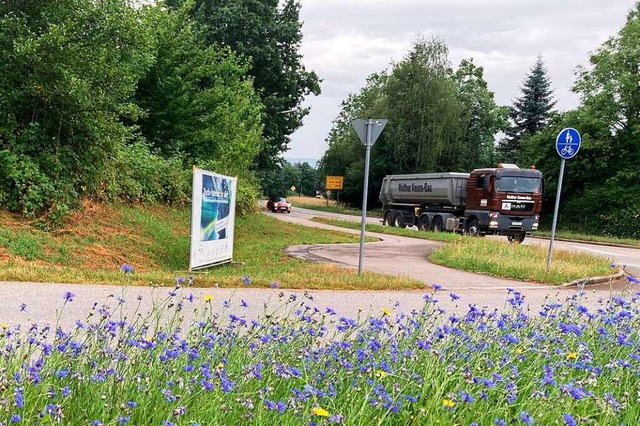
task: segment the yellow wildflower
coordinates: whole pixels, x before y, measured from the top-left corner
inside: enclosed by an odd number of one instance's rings
[[[313,407],[312,409],[312,413],[317,416],[323,417],[327,417],[329,416],[329,412],[326,410],[320,407]]]
[[[1,326],[2,329],[6,329],[9,328],[9,324],[5,323],[2,323]]]
[[[206,302],[210,302],[213,298],[213,296],[211,295],[205,295],[204,297],[204,301]]]
[[[516,349],[516,354],[520,354],[524,351],[520,348]]]
[[[223,369],[225,366],[226,365],[222,362],[220,362],[217,366],[218,369]]]
[[[444,399],[442,403],[446,408],[453,408],[456,404],[456,402],[448,399]]]
[[[388,373],[383,370],[379,370],[376,372],[376,376],[380,378],[384,378],[384,377],[388,376]]]
[[[386,307],[382,308],[382,310],[383,314],[387,316],[391,316],[391,311],[387,308]]]
[[[574,352],[570,352],[566,355],[566,359],[569,360],[576,360],[578,357],[578,353]]]

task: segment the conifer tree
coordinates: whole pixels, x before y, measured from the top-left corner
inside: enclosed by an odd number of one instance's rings
[[[556,102],[553,98],[550,79],[547,74],[543,59],[539,56],[525,80],[521,90],[522,96],[515,101],[509,114],[512,124],[506,133],[506,138],[499,142],[498,151],[500,161],[518,163],[520,159],[521,142],[524,137],[533,136],[544,128],[547,124]]]

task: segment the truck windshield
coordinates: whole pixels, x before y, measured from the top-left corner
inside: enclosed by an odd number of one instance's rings
[[[496,180],[496,190],[500,192],[534,193],[540,193],[541,187],[541,178],[507,176],[503,176]]]

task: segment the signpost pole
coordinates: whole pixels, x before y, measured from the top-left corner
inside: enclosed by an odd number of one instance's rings
[[[365,161],[365,170],[364,183],[362,207],[361,233],[360,238],[359,254],[358,275],[361,277],[362,273],[364,246],[366,219],[367,198],[368,192],[369,165],[370,161],[371,139],[371,127],[374,121],[370,119],[366,121],[366,141],[365,146],[366,150]]]
[[[565,128],[557,135],[555,147],[556,147],[556,151],[561,159],[561,163],[557,190],[551,234],[546,266],[546,271],[549,272],[551,266],[553,247],[555,236],[562,186],[565,164],[566,160],[575,157],[581,146],[581,137],[578,131],[573,128]]]
[[[362,208],[361,231],[359,253],[358,276],[362,276],[362,271],[364,248],[364,243],[366,223],[366,217],[369,173],[370,153],[372,147],[388,122],[388,119],[357,119],[352,121],[352,125],[361,141],[365,146],[366,153],[365,160],[365,169]]]
[[[562,158],[561,161],[560,171],[557,191],[554,212],[549,248],[547,259],[546,268],[547,273],[550,269],[551,263],[552,258],[553,246],[555,236],[560,200],[563,177],[566,159]]]

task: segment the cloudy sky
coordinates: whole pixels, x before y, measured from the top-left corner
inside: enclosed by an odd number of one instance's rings
[[[319,159],[327,149],[326,139],[333,119],[337,116],[341,101],[364,86],[367,75],[387,69],[391,62],[401,60],[411,47],[412,41],[421,36],[438,36],[448,44],[452,65],[457,66],[462,59],[472,57],[475,63],[485,68],[485,77],[499,104],[510,105],[520,94],[520,86],[538,55],[543,55],[560,110],[570,109],[578,104],[578,98],[569,91],[575,79],[574,74],[577,65],[588,65],[589,54],[620,29],[624,24],[628,10],[634,6],[635,0],[302,0],[301,18],[304,22],[302,51],[306,68],[313,70],[323,79],[321,96],[308,98],[306,104],[311,106],[311,113],[305,118],[304,125],[294,134],[286,158],[302,158]]]

